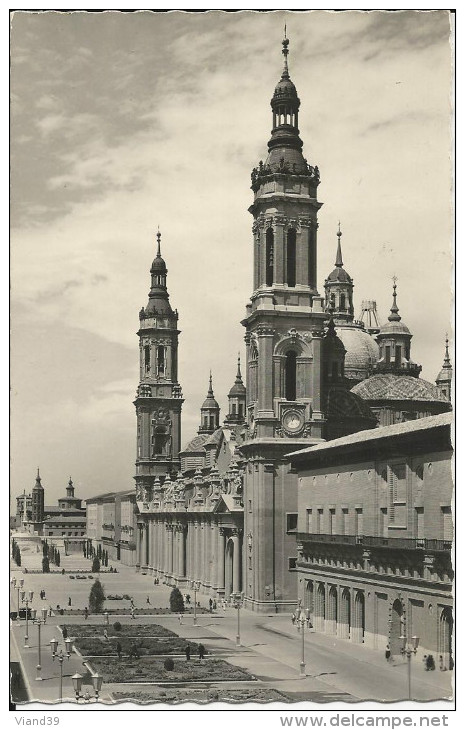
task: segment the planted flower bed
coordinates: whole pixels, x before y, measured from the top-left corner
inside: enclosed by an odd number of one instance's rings
[[[173,612],[168,608],[141,608],[135,607],[135,616],[148,615],[173,615]],[[103,613],[107,613],[111,615],[129,615],[130,611],[130,607],[123,608],[109,608],[105,607],[100,614],[91,614],[94,615],[103,615]],[[84,615],[85,611],[81,609],[63,608],[63,615]],[[206,609],[197,608],[197,615],[208,613],[210,612]],[[193,614],[193,609],[186,609],[185,614]]]
[[[181,638],[140,638],[115,637],[107,639],[96,637],[78,638],[74,641],[76,647],[82,655],[94,657],[95,656],[117,656],[116,645],[118,641],[121,645],[123,656],[128,655],[131,648],[135,645],[140,656],[174,654],[183,654],[189,643],[192,655],[198,654],[198,643],[187,641]]]
[[[288,702],[292,700],[286,693],[270,688],[262,688],[254,686],[238,689],[211,689],[185,690],[177,687],[175,691],[165,690],[133,691],[116,691],[111,693],[115,701],[130,701],[140,704],[145,704],[157,702],[168,703],[193,702],[205,703],[210,702],[254,702],[258,703],[273,702]]]
[[[243,669],[232,665],[221,659],[210,659],[201,661],[193,658],[189,662],[184,659],[178,659],[174,661],[174,669],[170,671],[164,668],[164,663],[163,659],[148,657],[142,657],[137,660],[120,659],[111,657],[92,658],[91,663],[92,669],[102,675],[104,683],[139,682],[165,682],[188,681],[235,681],[254,680],[255,678]]]
[[[157,624],[144,624],[140,625],[128,624],[122,624],[120,630],[115,630],[112,625],[106,626],[102,624],[98,625],[87,624],[83,625],[79,624],[67,624],[66,628],[69,636],[82,638],[87,637],[99,637],[103,638],[103,632],[106,627],[108,636],[112,638],[129,637],[133,637],[137,639],[144,637],[173,637],[177,638],[177,634],[171,630]],[[63,625],[59,628],[63,629]]]

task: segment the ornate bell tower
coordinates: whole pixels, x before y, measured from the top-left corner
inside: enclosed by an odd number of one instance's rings
[[[161,256],[161,233],[157,232],[157,254],[151,266],[151,287],[147,306],[139,312],[140,326],[138,331],[140,355],[140,376],[135,402],[137,421],[137,450],[135,482],[138,499],[151,500],[154,480],[157,476],[164,479],[167,474],[178,472],[180,468],[181,410],[183,401],[181,387],[178,382],[178,313],[171,308],[166,284],[167,270],[165,262]]]
[[[286,37],[283,41],[284,68],[271,101],[273,127],[266,160],[252,171],[253,204],[249,209],[254,218],[253,229],[254,270],[253,291],[242,325],[246,328],[247,362],[247,408],[249,439],[240,447],[247,460],[244,496],[244,534],[250,536],[246,543],[242,584],[248,606],[258,611],[289,610],[295,603],[297,592],[295,567],[296,545],[294,532],[297,509],[297,487],[295,475],[290,473],[285,454],[321,440],[324,418],[321,405],[322,381],[321,369],[323,328],[326,315],[317,288],[317,213],[322,204],[316,199],[320,178],[318,167],[310,165],[303,156],[298,124],[300,101],[295,87],[289,76],[287,61],[289,41]]]

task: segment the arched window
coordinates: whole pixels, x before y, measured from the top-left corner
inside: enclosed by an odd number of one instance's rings
[[[239,411],[238,415],[241,417],[243,417],[244,413],[244,408],[242,403],[240,403],[239,406]]]
[[[290,401],[295,401],[296,397],[296,352],[291,350],[286,353],[285,370],[285,398]]]
[[[232,415],[236,415],[236,405],[234,402],[232,405]]]
[[[144,368],[146,373],[150,373],[150,347],[151,346],[147,345],[144,348]]]
[[[295,287],[296,283],[296,230],[292,228],[288,230],[287,237],[287,285],[290,287]]]
[[[216,415],[212,414],[210,416],[210,428],[215,428],[215,416]]]
[[[273,282],[273,272],[274,250],[274,234],[272,229],[268,228],[266,232],[266,286],[272,286]]]
[[[344,293],[341,293],[340,296],[340,310],[345,310],[346,308],[346,298]]]
[[[157,371],[159,375],[164,375],[165,371],[165,348],[162,346],[158,346],[157,349]]]

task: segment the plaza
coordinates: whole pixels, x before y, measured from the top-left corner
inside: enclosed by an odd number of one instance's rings
[[[196,690],[200,701],[206,701],[207,693],[224,701],[238,690],[246,688],[259,696],[265,690],[274,690],[283,694],[285,701],[309,701],[320,703],[339,701],[351,703],[370,699],[392,703],[407,696],[407,662],[402,660],[387,665],[383,653],[345,642],[335,637],[306,631],[304,639],[306,668],[304,678],[300,679],[302,637],[287,614],[264,615],[242,610],[240,617],[240,646],[236,646],[237,612],[230,604],[213,612],[198,613],[195,627],[192,614],[185,615],[181,625],[177,614],[155,615],[137,615],[137,609],[147,608],[147,595],[153,608],[169,606],[171,588],[162,584],[154,585],[152,577],[135,572],[130,567],[118,565],[118,573],[102,573],[100,579],[107,595],[127,593],[132,596],[136,609],[136,618],[131,622],[136,635],[138,625],[156,624],[166,627],[185,639],[205,644],[208,657],[226,660],[229,664],[242,668],[255,678],[252,682],[225,682],[192,683],[189,691]],[[87,622],[83,615],[68,615],[66,611],[69,596],[72,609],[82,609],[88,605],[88,596],[92,582],[88,580],[70,580],[68,572],[46,574],[29,572],[39,569],[41,555],[30,545],[30,551],[22,549],[23,563],[20,569],[12,563],[12,576],[24,579],[24,590],[34,592],[33,607],[52,607],[52,612],[42,629],[42,681],[36,681],[38,627],[29,621],[29,648],[24,648],[25,621],[11,621],[11,657],[18,657],[25,677],[28,700],[46,703],[58,702],[59,694],[59,665],[51,659],[50,640],[56,638],[63,647],[60,625],[73,624],[99,625],[104,628],[105,614],[90,615]],[[451,672],[424,672],[420,656],[412,661],[412,695],[414,699],[423,701],[451,698]],[[157,677],[148,683],[134,684],[103,684],[100,695],[100,702],[114,703],[114,693],[128,691],[137,698],[158,695],[161,702],[182,700],[182,690],[165,684],[157,685]],[[74,692],[71,678],[76,672],[83,673],[83,657],[73,652],[63,666],[63,701],[74,702]],[[82,556],[73,554],[63,558],[60,568],[66,571],[89,570],[90,562]],[[117,619],[126,625],[131,621],[129,607],[126,614],[109,617],[110,625]],[[17,611],[17,590],[11,590],[10,599],[11,611]],[[104,610],[114,608],[119,602],[106,600]],[[209,609],[206,597],[199,596],[202,609]],[[46,598],[42,602],[38,595],[45,589]],[[65,609],[64,615],[60,615],[57,605]],[[21,543],[20,535],[14,537]]]

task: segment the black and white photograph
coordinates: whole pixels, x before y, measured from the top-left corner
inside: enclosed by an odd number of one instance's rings
[[[364,710],[448,713],[454,709],[455,630],[454,625],[454,447],[455,443],[454,206],[455,12],[450,10],[353,10],[10,10],[10,330],[9,699],[16,716],[38,709],[57,717],[61,711],[171,710],[173,728],[189,726],[188,710],[280,710],[273,722],[279,727],[309,715],[342,718]]]

